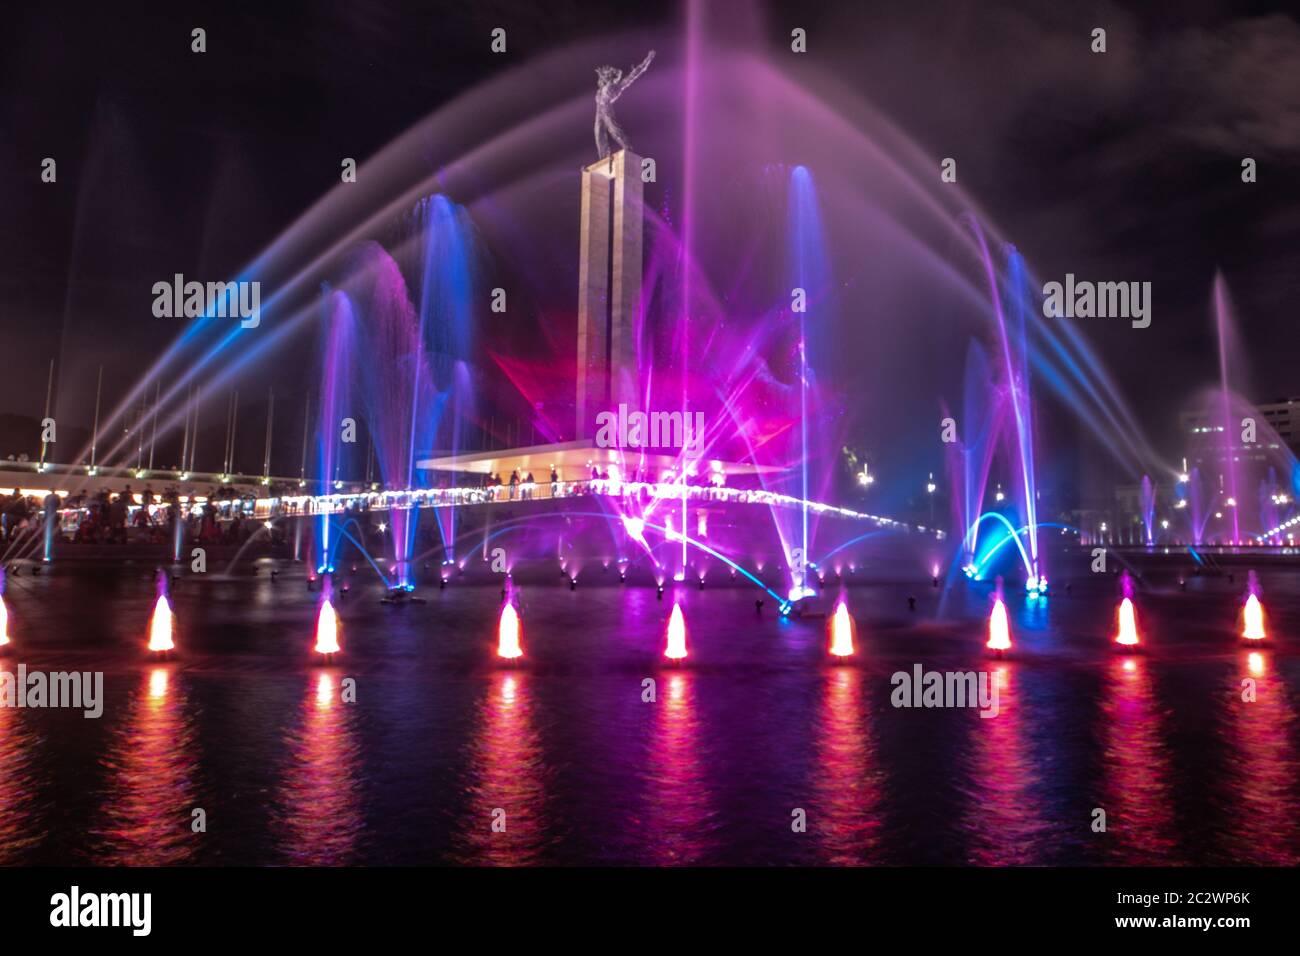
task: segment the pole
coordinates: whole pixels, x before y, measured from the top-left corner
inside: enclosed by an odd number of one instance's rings
[[[147,401],[143,393],[140,402],[136,410],[134,427],[137,435],[137,453],[136,470],[139,471],[143,462],[143,433],[144,425],[147,409]]]
[[[102,388],[102,376],[103,366],[100,365],[98,371],[98,377],[94,417],[94,422],[92,434],[92,442],[90,468],[92,472],[95,469],[101,394]]]
[[[228,418],[225,455],[223,474],[227,476],[231,475],[234,463],[233,458],[235,444],[235,435],[237,423],[237,412],[238,390],[233,390],[231,396],[228,411]]]
[[[304,414],[302,447],[300,479],[305,482],[305,478],[307,459],[307,449],[309,432],[311,391],[308,389],[304,406]]]
[[[227,429],[223,447],[222,475],[228,474],[229,467],[230,445],[230,429],[233,395],[233,393],[228,396],[227,416]]]
[[[270,462],[273,425],[274,401],[273,389],[268,389],[268,408],[265,443],[263,484],[269,484]]]
[[[233,474],[234,468],[234,453],[236,446],[235,442],[237,431],[238,399],[238,390],[235,390],[232,397],[232,411],[229,464],[227,470],[228,475]]]
[[[187,387],[182,453],[180,457],[180,471],[185,472],[188,455],[190,438],[190,422],[192,407],[191,399],[192,399],[193,384],[191,382]]]
[[[150,452],[148,463],[149,470],[152,471],[154,464],[154,460],[157,430],[157,419],[161,379],[156,382],[152,421]]]
[[[48,420],[50,417],[50,411],[54,373],[54,358],[50,360],[44,419]],[[46,456],[48,443],[43,440],[42,443],[40,459],[40,470],[43,470]],[[44,434],[44,421],[41,428]]]
[[[194,469],[199,428],[198,427],[201,396],[197,395],[197,388],[193,405],[193,418],[192,437],[190,445],[190,459],[187,471],[192,473]]]

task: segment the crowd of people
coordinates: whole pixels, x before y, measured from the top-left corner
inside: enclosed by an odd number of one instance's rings
[[[184,540],[205,544],[241,544],[277,516],[326,511],[356,513],[357,518],[375,506],[405,507],[535,499],[537,483],[533,472],[514,469],[504,481],[498,472],[480,476],[481,484],[448,488],[432,488],[397,494],[377,492],[339,495],[333,505],[302,495],[297,488],[268,487],[262,493],[272,502],[269,509],[253,493],[230,486],[212,487],[207,495],[182,503],[178,487],[166,486],[158,493],[148,484],[137,492],[129,483],[116,492],[107,487],[62,498],[52,492],[42,498],[17,492],[0,496],[0,537],[7,543],[24,534],[43,532],[47,523],[54,523],[61,539],[78,544],[159,544],[175,541],[177,516],[184,522]],[[563,481],[554,466],[549,472],[550,498],[605,494],[650,498],[652,477],[639,470],[625,476],[613,469],[601,470],[592,465],[589,479]],[[722,487],[715,474],[689,477],[687,486],[703,488],[707,497],[731,497],[737,492]],[[661,483],[674,485],[674,476],[666,472]]]
[[[26,533],[43,531],[44,523],[48,517],[49,497],[54,497],[54,508],[57,513],[57,496],[48,496],[45,502],[35,496],[24,495],[16,489],[11,495],[0,495],[0,537],[6,542],[13,541]]]
[[[521,477],[519,470],[515,469],[511,474],[507,483],[503,483],[498,473],[491,473],[487,476],[484,487],[491,489],[488,496],[495,500],[500,500],[500,493],[497,489],[508,488],[508,499],[513,500],[517,497],[521,500],[533,498],[535,494],[536,482],[531,470]],[[555,481],[555,472],[552,468],[552,481]]]
[[[178,514],[185,523],[185,539],[208,544],[241,544],[262,524],[253,520],[255,497],[232,488],[213,488],[204,504],[191,506],[182,503],[177,487],[165,487],[160,494],[147,485],[137,493],[128,483],[117,493],[105,487],[94,493],[80,492],[63,499],[51,492],[42,502],[33,496],[12,495],[0,498],[0,513],[4,540],[11,541],[18,535],[32,530],[41,531],[46,520],[59,523],[55,533],[75,544],[158,544],[173,541]]]

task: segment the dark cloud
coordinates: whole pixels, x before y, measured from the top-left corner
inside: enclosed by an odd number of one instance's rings
[[[1300,161],[1300,24],[1290,16],[1277,15],[1224,24],[1221,28],[1189,30],[1156,47],[1148,74],[1153,93],[1147,119],[1153,126],[1166,128],[1174,138],[1232,157],[1250,156],[1280,159],[1293,163]]]

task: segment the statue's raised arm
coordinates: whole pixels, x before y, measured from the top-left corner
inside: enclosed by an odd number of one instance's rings
[[[651,50],[643,61],[632,69],[622,80],[619,85],[619,91],[620,95],[624,91],[641,75],[645,72],[655,57],[655,51]]]

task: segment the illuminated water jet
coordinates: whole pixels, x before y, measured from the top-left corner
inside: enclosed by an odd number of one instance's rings
[[[148,651],[152,654],[159,654],[165,656],[174,650],[173,627],[173,615],[167,592],[167,574],[160,569],[157,573],[157,597],[151,619]]]
[[[666,658],[675,662],[685,659],[687,655],[686,641],[687,633],[683,615],[679,604],[675,603],[667,627],[667,642],[664,654]]]
[[[1248,575],[1249,591],[1243,610],[1243,619],[1244,627],[1242,633],[1243,639],[1254,641],[1266,639],[1263,608],[1258,596],[1258,580],[1253,569]]]
[[[340,652],[339,635],[339,627],[335,610],[330,599],[329,579],[325,578],[325,583],[317,621],[314,652],[324,656],[327,661],[335,654]]]
[[[852,656],[855,652],[855,643],[854,639],[855,623],[848,610],[845,601],[840,601],[829,623],[831,642],[829,652],[834,657],[845,657]]]
[[[1126,646],[1138,646],[1139,640],[1136,625],[1135,612],[1132,600],[1124,596],[1118,609],[1118,632],[1114,639],[1115,643]]]
[[[523,652],[520,643],[521,627],[518,615],[512,603],[506,602],[503,606],[499,620],[497,653],[500,658],[512,661],[522,657]]]
[[[1000,593],[995,598],[989,620],[988,639],[985,646],[999,656],[1012,647],[1007,612]]]
[[[1126,570],[1122,576],[1123,597],[1117,611],[1118,630],[1114,640],[1116,644],[1128,647],[1136,647],[1139,643],[1139,637],[1137,629],[1135,610],[1132,598],[1133,590],[1132,580]]]

